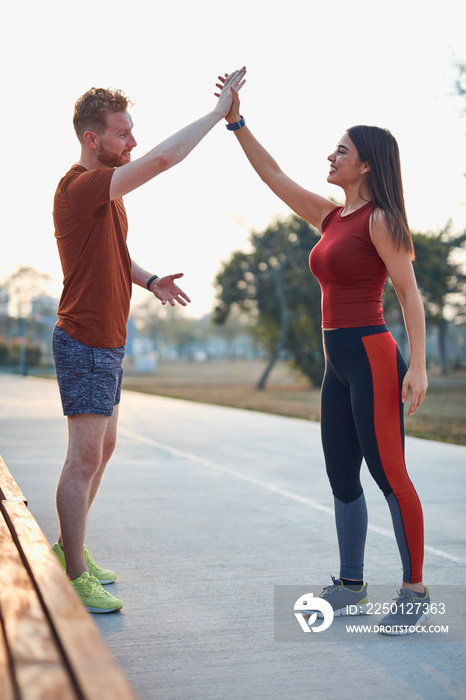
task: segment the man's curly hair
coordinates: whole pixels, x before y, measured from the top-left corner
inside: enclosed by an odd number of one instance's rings
[[[73,123],[78,139],[82,142],[85,131],[90,130],[102,135],[106,127],[107,121],[107,113],[124,111],[133,104],[123,91],[117,89],[111,88],[106,89],[93,87],[76,100],[73,118]]]

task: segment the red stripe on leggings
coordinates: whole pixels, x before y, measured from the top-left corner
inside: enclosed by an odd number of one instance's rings
[[[422,572],[424,541],[422,508],[417,494],[408,476],[404,459],[400,420],[400,396],[397,357],[397,345],[389,332],[362,337],[371,369],[373,386],[374,420],[377,444],[381,461],[385,474],[398,502],[402,518],[404,532],[411,562],[411,583],[422,582]]]

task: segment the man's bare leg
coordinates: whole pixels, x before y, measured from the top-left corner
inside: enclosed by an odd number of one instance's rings
[[[83,553],[84,535],[93,479],[100,470],[100,478],[94,491],[94,498],[103,473],[101,467],[103,462],[105,437],[112,418],[93,414],[82,414],[68,417],[68,448],[65,462],[57,488],[57,507],[60,524],[61,541],[65,554],[68,574],[71,580],[81,575],[87,568]]]
[[[91,482],[88,503],[88,513],[91,507],[91,506],[94,501],[98,491],[107,465],[111,458],[116,446],[117,440],[117,427],[119,411],[119,404],[114,407],[113,413],[108,423],[105,433],[103,442],[102,459],[99,468],[93,477]]]

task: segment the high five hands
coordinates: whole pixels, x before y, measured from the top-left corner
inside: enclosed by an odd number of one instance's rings
[[[244,77],[246,73],[246,69],[244,66],[242,69],[238,70],[231,74],[225,73],[225,76],[217,76],[220,83],[216,83],[216,88],[219,88],[219,92],[215,92],[214,94],[219,100],[218,105],[221,106],[225,105],[224,115],[226,118],[235,107],[239,111],[239,99],[238,95],[239,91],[246,82]]]

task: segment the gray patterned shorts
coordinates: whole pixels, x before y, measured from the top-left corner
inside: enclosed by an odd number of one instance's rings
[[[55,326],[52,338],[52,347],[64,416],[89,413],[107,416],[111,416],[114,408],[120,401],[121,385],[123,372],[122,363],[125,352],[125,346],[117,348],[97,348],[82,343],[74,339],[61,329]]]

